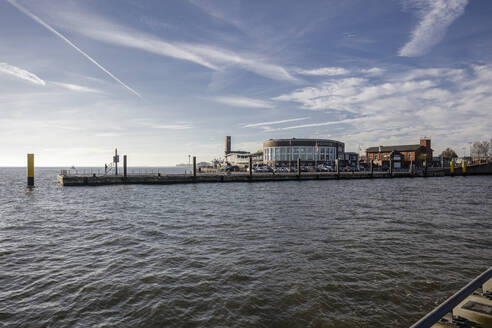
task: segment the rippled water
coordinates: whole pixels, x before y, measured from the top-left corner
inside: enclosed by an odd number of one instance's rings
[[[25,169],[0,168],[0,326],[19,327],[404,327],[411,324],[492,264],[492,177],[417,178],[409,179],[321,181],[142,186],[128,185],[101,187],[60,187],[56,185],[57,169],[37,169],[36,187],[32,192],[25,189]]]

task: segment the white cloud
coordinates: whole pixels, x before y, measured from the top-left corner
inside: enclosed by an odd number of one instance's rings
[[[207,98],[216,102],[235,107],[256,108],[273,108],[275,107],[274,103],[268,101],[257,99],[245,97],[237,96],[223,96],[221,97]]]
[[[290,101],[301,104],[301,108],[312,110],[327,110],[327,113],[343,111],[354,113],[359,117],[336,121],[316,122],[280,128],[280,130],[309,128],[310,133],[322,134],[325,126],[333,126],[331,137],[367,145],[412,142],[421,135],[430,135],[436,138],[441,145],[453,146],[467,140],[484,139],[490,138],[490,126],[492,122],[492,65],[481,65],[462,69],[442,68],[417,69],[373,79],[369,77],[363,78],[341,78],[337,80],[331,79],[313,86],[298,89],[272,99],[280,101]],[[341,123],[350,124],[351,128],[341,130],[336,125]]]
[[[34,74],[28,71],[15,66],[10,65],[6,63],[0,63],[0,73],[6,74],[24,80],[28,81],[35,84],[44,86],[46,84],[45,81],[40,78]]]
[[[87,87],[74,84],[65,83],[59,82],[50,82],[62,88],[72,91],[80,92],[97,93],[101,93],[100,91],[92,88]]]
[[[403,46],[399,51],[399,55],[410,57],[419,56],[423,54],[440,41],[444,36],[448,27],[460,16],[464,13],[468,0],[415,0],[410,1],[420,9],[421,20],[416,28],[412,32],[410,41]]]
[[[386,97],[395,96],[399,96],[404,97],[408,94],[420,90],[426,90],[435,86],[435,82],[428,80],[414,81],[392,82],[377,84],[372,84],[368,79],[352,77],[338,80],[331,80],[323,83],[316,87],[308,87],[297,90],[289,94],[282,95],[274,98],[274,100],[285,101],[289,101],[301,103],[305,109],[317,110],[330,109],[336,109],[359,113],[364,112],[363,105],[368,102]]]
[[[101,133],[96,133],[95,136],[100,137],[119,137],[123,135],[121,133],[111,132],[103,132]]]
[[[384,73],[385,71],[386,70],[376,67],[372,67],[374,68],[366,69],[361,69],[360,72],[369,75],[380,75]]]
[[[292,82],[296,82],[299,80],[293,76],[283,67],[279,65],[269,63],[254,57],[260,57],[256,55],[242,56],[234,52],[224,49],[201,44],[179,43],[178,45],[184,49],[208,59],[223,68],[227,65],[231,65],[256,73],[256,74],[276,80],[283,80]]]
[[[276,130],[287,130],[303,128],[308,128],[324,126],[341,124],[346,123],[351,123],[359,121],[362,119],[367,119],[365,118],[358,118],[354,119],[349,119],[337,121],[320,122],[291,126],[279,128]]]
[[[185,124],[148,124],[147,127],[155,129],[172,130],[182,130],[191,129],[192,127],[192,125],[188,123],[183,123]]]
[[[463,79],[465,76],[465,72],[463,69],[445,68],[428,68],[426,69],[414,69],[407,72],[401,75],[396,76],[396,79],[401,80],[410,81],[408,80],[429,79],[429,78],[436,79],[441,79],[457,81]]]
[[[67,38],[48,24],[25,8],[12,0],[7,0],[10,4],[17,8],[20,11],[44,27],[51,32],[64,41],[78,52],[85,57],[91,62],[108,75],[114,80],[128,90],[137,96],[141,97],[139,93],[134,90],[110,72],[85,52],[78,47]]]
[[[302,117],[301,118],[285,119],[287,120],[274,121],[266,122],[254,123],[245,125],[243,126],[247,128],[254,127],[258,127],[274,125],[282,124],[287,123],[304,120],[311,118],[309,117]]]
[[[324,76],[328,76],[345,75],[351,73],[347,69],[340,67],[323,67],[321,68],[307,70],[303,69],[299,69],[298,68],[297,73],[303,75]]]
[[[99,17],[72,12],[65,12],[63,13],[55,13],[59,25],[72,30],[89,38],[111,44],[140,50],[162,56],[170,57],[195,63],[213,70],[222,70],[232,67],[243,69],[271,79],[296,82],[299,80],[289,73],[287,69],[279,65],[271,63],[264,59],[263,56],[254,54],[239,54],[230,50],[205,44],[182,42],[173,42],[161,39],[155,36],[113,23]]]

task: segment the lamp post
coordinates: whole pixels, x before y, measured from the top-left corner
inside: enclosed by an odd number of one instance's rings
[[[319,151],[318,139],[316,142],[315,152],[314,156],[315,154],[315,169],[317,166],[317,162]]]
[[[289,164],[289,172],[291,172],[291,164],[293,156],[292,151],[292,139],[290,139],[289,142],[290,147]]]
[[[382,172],[382,158],[381,156],[382,146],[379,146],[379,150],[378,148],[379,152],[378,156],[379,158],[379,163],[378,167],[379,166]]]

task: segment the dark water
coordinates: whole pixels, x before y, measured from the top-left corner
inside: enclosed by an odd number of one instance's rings
[[[150,186],[64,187],[56,186],[56,169],[37,169],[36,189],[30,192],[25,189],[25,169],[0,169],[0,326],[5,327],[404,327],[411,324],[492,264],[492,177],[471,177],[345,181],[320,181]]]

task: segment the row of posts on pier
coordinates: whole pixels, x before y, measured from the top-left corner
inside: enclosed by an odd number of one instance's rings
[[[115,175],[118,175],[118,170],[119,156],[117,150],[117,148],[115,148],[115,154],[113,157],[113,161],[115,169]],[[127,155],[123,155],[123,175],[126,179],[127,175]],[[107,165],[105,165],[105,175],[107,172]]]

